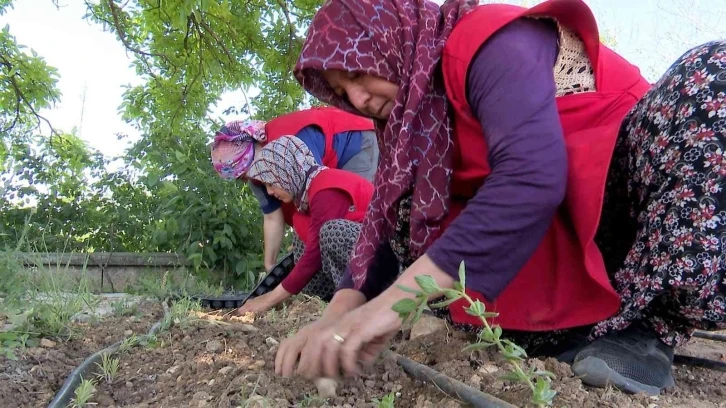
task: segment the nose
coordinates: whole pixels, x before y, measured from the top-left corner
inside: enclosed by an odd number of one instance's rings
[[[352,84],[345,88],[346,94],[350,103],[358,110],[364,113],[367,106],[367,104],[371,97],[370,93],[365,90],[362,86],[356,84]]]
[[[273,188],[272,190],[271,186],[267,185],[266,188],[266,192],[267,190],[268,195],[273,196],[274,196],[273,192]]]

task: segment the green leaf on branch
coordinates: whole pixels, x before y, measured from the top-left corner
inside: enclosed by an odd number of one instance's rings
[[[462,288],[466,288],[465,266],[465,262],[462,260],[460,264],[458,272],[459,278],[459,283],[461,284]]]
[[[458,300],[460,299],[458,298],[452,298],[450,299],[444,300],[439,302],[433,303],[429,306],[433,309],[437,309],[447,307]]]
[[[486,309],[485,305],[481,302],[477,300],[476,300],[468,307],[465,309],[468,314],[477,317],[484,317],[484,314]]]
[[[439,287],[431,276],[425,275],[415,276],[415,281],[423,291],[425,293],[430,295],[436,293],[440,291]]]
[[[462,351],[467,353],[472,351],[485,349],[495,345],[494,343],[480,342],[476,342],[478,343],[473,343],[467,346]]]
[[[407,298],[400,300],[393,305],[392,310],[400,315],[407,315],[414,312],[418,308],[418,303],[414,299]]]
[[[410,293],[417,295],[418,295],[422,292],[420,290],[401,285],[400,284],[396,286],[401,290],[405,292]]]

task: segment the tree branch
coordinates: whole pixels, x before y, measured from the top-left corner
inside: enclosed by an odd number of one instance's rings
[[[116,31],[121,42],[122,42],[126,49],[136,54],[148,57],[157,57],[165,60],[168,64],[172,65],[169,59],[166,55],[144,51],[130,44],[127,38],[126,33],[120,21],[119,14],[121,10],[118,6],[115,5],[114,0],[106,0],[113,19],[112,24]]]
[[[49,127],[51,132],[51,136],[57,136],[59,135],[48,119],[39,114],[37,111],[28,100],[17,82],[15,76],[17,73],[14,75],[7,75],[8,80],[14,91],[17,97],[16,106],[16,116],[11,126],[5,131],[8,131],[14,127],[19,119],[20,115],[20,105],[21,103],[27,107],[38,122],[38,127],[44,121]],[[10,70],[13,70],[13,65],[4,55],[0,55],[0,63]]]

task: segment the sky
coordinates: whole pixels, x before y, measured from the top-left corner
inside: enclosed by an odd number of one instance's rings
[[[62,94],[61,102],[54,107],[41,113],[57,128],[68,131],[77,126],[81,137],[92,147],[109,156],[120,155],[130,142],[138,138],[137,132],[122,120],[118,111],[125,87],[142,83],[131,66],[130,56],[112,33],[102,31],[101,26],[82,19],[86,9],[83,0],[59,0],[59,9],[49,0],[16,0],[13,8],[0,18],[0,26],[8,25],[19,43],[33,49],[60,72],[59,88]],[[655,81],[679,55],[697,44],[726,37],[726,0],[584,0],[594,12],[601,31],[613,34],[618,42],[614,50],[639,67],[648,80]],[[221,116],[221,111],[228,106],[244,104],[238,91],[223,96],[216,113]],[[116,133],[129,134],[127,140],[117,140]],[[502,0],[501,2],[520,4],[523,2]],[[528,1],[533,4],[539,1]]]

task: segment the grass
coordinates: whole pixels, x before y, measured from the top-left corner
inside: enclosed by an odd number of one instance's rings
[[[156,274],[141,275],[136,284],[131,286],[126,292],[138,295],[148,295],[160,300],[180,296],[197,296],[201,295],[212,296],[218,296],[225,292],[221,282],[217,285],[213,285],[204,279],[198,278],[188,273],[178,280],[174,275],[167,270],[161,278]]]
[[[394,408],[395,398],[396,397],[395,392],[391,392],[385,396],[380,399],[376,398],[374,398],[372,402],[377,405],[378,408]]]
[[[94,380],[82,380],[81,382],[74,392],[74,398],[72,399],[70,407],[75,408],[82,408],[86,407],[97,404],[93,403],[89,403],[90,399],[95,395],[96,389],[95,387],[96,383]]]
[[[0,313],[5,315],[10,324],[10,328],[0,333],[0,354],[4,354],[10,358],[15,358],[14,351],[27,345],[33,345],[40,338],[51,338],[66,340],[78,334],[71,323],[74,315],[84,310],[94,311],[98,305],[99,300],[90,293],[89,282],[83,272],[81,279],[69,290],[68,281],[57,277],[62,274],[64,266],[45,267],[39,260],[30,260],[36,263],[33,271],[29,271],[18,257],[14,248],[13,250],[0,251],[0,291],[4,298],[0,305]]]
[[[112,358],[110,354],[103,354],[101,364],[96,365],[101,369],[101,373],[97,376],[102,379],[108,383],[112,383],[116,377],[119,367],[120,362],[119,358]]]
[[[129,316],[133,316],[138,315],[139,311],[139,302],[130,302],[124,299],[120,299],[111,303],[111,307],[113,311],[114,316],[120,317]]]

